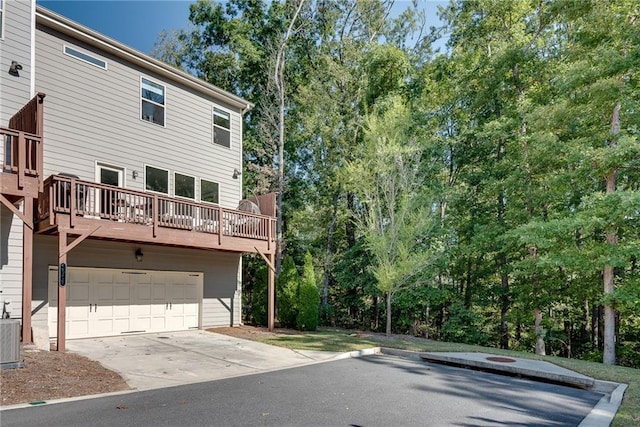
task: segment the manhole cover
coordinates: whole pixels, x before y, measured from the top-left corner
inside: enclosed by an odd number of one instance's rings
[[[488,357],[485,359],[493,362],[506,363],[512,363],[516,362],[516,360],[511,358],[501,357],[495,356],[491,356],[493,357]]]

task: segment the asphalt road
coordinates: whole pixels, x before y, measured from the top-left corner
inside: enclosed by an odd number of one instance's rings
[[[18,426],[202,426],[487,426],[577,426],[603,395],[598,393],[550,384],[457,368],[411,361],[387,356],[371,356],[318,364],[261,374],[183,386],[0,412],[1,427]]]

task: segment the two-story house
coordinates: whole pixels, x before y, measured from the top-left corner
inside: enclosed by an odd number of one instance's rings
[[[1,1],[0,57],[0,124],[2,167],[0,175],[0,301],[9,301],[10,316],[22,320],[22,340],[45,346],[55,338],[61,351],[66,339],[235,325],[241,322],[241,254],[258,252],[272,268],[275,249],[275,204],[273,194],[242,201],[242,116],[252,106],[249,102],[43,8],[30,1]],[[269,280],[269,324],[273,328],[273,272]]]

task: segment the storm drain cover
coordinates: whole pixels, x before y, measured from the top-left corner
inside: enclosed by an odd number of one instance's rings
[[[512,363],[516,362],[516,360],[511,358],[494,356],[490,356],[492,357],[488,357],[485,359],[493,362],[506,363]]]

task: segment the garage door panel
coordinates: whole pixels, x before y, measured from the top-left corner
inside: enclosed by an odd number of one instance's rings
[[[117,285],[113,290],[113,299],[120,304],[126,303],[128,305],[132,303],[131,293],[131,287],[127,286]]]
[[[132,306],[126,305],[114,305],[116,306],[112,306],[112,313],[113,317],[120,318],[126,317],[127,318],[131,317],[132,312],[131,307]]]
[[[96,288],[94,293],[96,294],[95,297],[99,301],[110,301],[114,300],[114,290],[110,282],[107,284],[99,284]]]
[[[88,304],[90,297],[90,289],[89,284],[69,282],[74,284],[74,286],[67,286],[66,289],[67,301],[68,305],[74,303],[84,303]]]
[[[67,276],[68,282],[77,283],[90,283],[90,270],[67,268]],[[57,272],[57,268],[55,271]]]
[[[152,285],[151,298],[154,302],[160,300],[165,301],[167,297],[166,284],[163,282],[159,282]]]
[[[67,338],[83,338],[87,337],[117,335],[127,332],[158,332],[198,327],[203,277],[201,273],[146,271],[80,268],[68,267],[67,300]],[[55,335],[57,316],[57,269],[51,269],[49,273],[49,288],[50,298],[49,321],[50,329]]]

